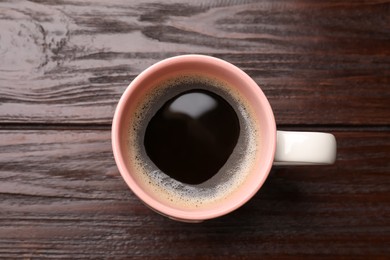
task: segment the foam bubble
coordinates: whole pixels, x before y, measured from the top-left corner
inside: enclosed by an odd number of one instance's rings
[[[130,116],[127,145],[129,161],[134,169],[135,178],[144,189],[158,199],[175,207],[186,208],[206,208],[230,196],[242,185],[254,165],[260,137],[257,128],[257,124],[250,107],[244,97],[225,82],[208,76],[195,74],[177,75],[149,87],[137,102],[135,111]],[[214,92],[222,97],[232,105],[238,115],[240,126],[240,135],[237,144],[228,160],[215,176],[201,184],[193,185],[182,183],[170,177],[155,166],[146,153],[143,143],[146,126],[152,117],[165,102],[175,96],[185,91],[192,89],[195,82],[201,90],[203,85],[207,86],[207,90]]]

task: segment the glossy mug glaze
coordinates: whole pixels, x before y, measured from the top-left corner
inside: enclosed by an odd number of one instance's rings
[[[113,120],[112,129],[112,147],[116,163],[123,178],[131,190],[149,207],[159,213],[173,219],[188,222],[197,222],[218,217],[227,214],[240,207],[256,194],[265,181],[273,165],[310,165],[331,164],[335,161],[336,153],[336,142],[333,135],[326,133],[276,131],[275,119],[270,104],[258,85],[244,72],[235,66],[223,60],[208,56],[200,55],[184,55],[166,59],[155,64],[145,70],[133,80],[123,94],[117,106]],[[173,203],[163,198],[164,190],[156,192],[149,188],[147,182],[140,180],[140,171],[132,160],[130,160],[127,146],[129,121],[135,110],[135,104],[143,99],[143,93],[147,92],[160,81],[166,79],[167,75],[185,74],[186,72],[205,74],[222,80],[227,83],[245,100],[259,132],[256,141],[256,150],[246,171],[244,178],[221,199],[216,200],[201,207],[188,205],[184,206],[179,203]]]

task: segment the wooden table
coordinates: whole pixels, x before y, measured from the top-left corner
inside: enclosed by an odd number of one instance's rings
[[[193,257],[249,258],[267,257],[333,257],[360,259],[390,258],[390,1],[382,1],[230,1],[140,1],[86,1],[0,1],[0,258],[107,258],[154,257],[172,258]],[[326,131],[332,132],[338,140],[338,157],[335,165],[316,167],[275,167],[262,189],[249,203],[227,216],[199,224],[178,223],[156,214],[142,204],[128,188],[119,174],[112,155],[110,136],[110,125],[117,102],[130,81],[145,68],[164,58],[187,53],[207,54],[224,59],[243,69],[262,87],[274,110],[279,129]]]

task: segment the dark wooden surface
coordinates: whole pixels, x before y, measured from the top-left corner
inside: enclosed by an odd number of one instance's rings
[[[241,258],[280,257],[383,258],[390,257],[390,1],[159,1],[65,1],[0,1],[0,258],[103,258],[160,257],[166,258],[199,257]],[[336,165],[316,167],[275,167],[261,191],[246,205],[229,215],[199,224],[188,224],[171,221],[149,210],[130,192],[119,174],[111,152],[110,125],[117,101],[129,82],[146,67],[164,58],[187,53],[202,53],[222,58],[240,67],[256,80],[269,98],[280,129],[328,131],[335,134],[339,145]]]

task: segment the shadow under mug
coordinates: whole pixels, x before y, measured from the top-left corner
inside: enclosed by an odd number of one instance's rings
[[[265,181],[273,165],[318,165],[334,163],[336,156],[336,141],[334,136],[328,133],[276,131],[275,119],[270,104],[259,86],[247,74],[237,67],[221,59],[203,55],[183,55],[166,59],[155,64],[145,70],[133,80],[123,94],[117,106],[112,125],[112,145],[115,161],[122,176],[129,187],[148,207],[161,214],[176,220],[188,222],[199,222],[225,215],[240,207],[256,194]],[[253,109],[253,113],[260,125],[260,131],[261,141],[257,150],[253,165],[248,171],[242,183],[227,197],[206,207],[184,207],[163,201],[160,196],[149,189],[137,177],[135,173],[137,170],[133,162],[128,158],[127,143],[127,130],[129,122],[129,113],[135,110],[131,108],[149,87],[170,74],[185,73],[188,71],[207,74],[225,81],[243,96]]]

